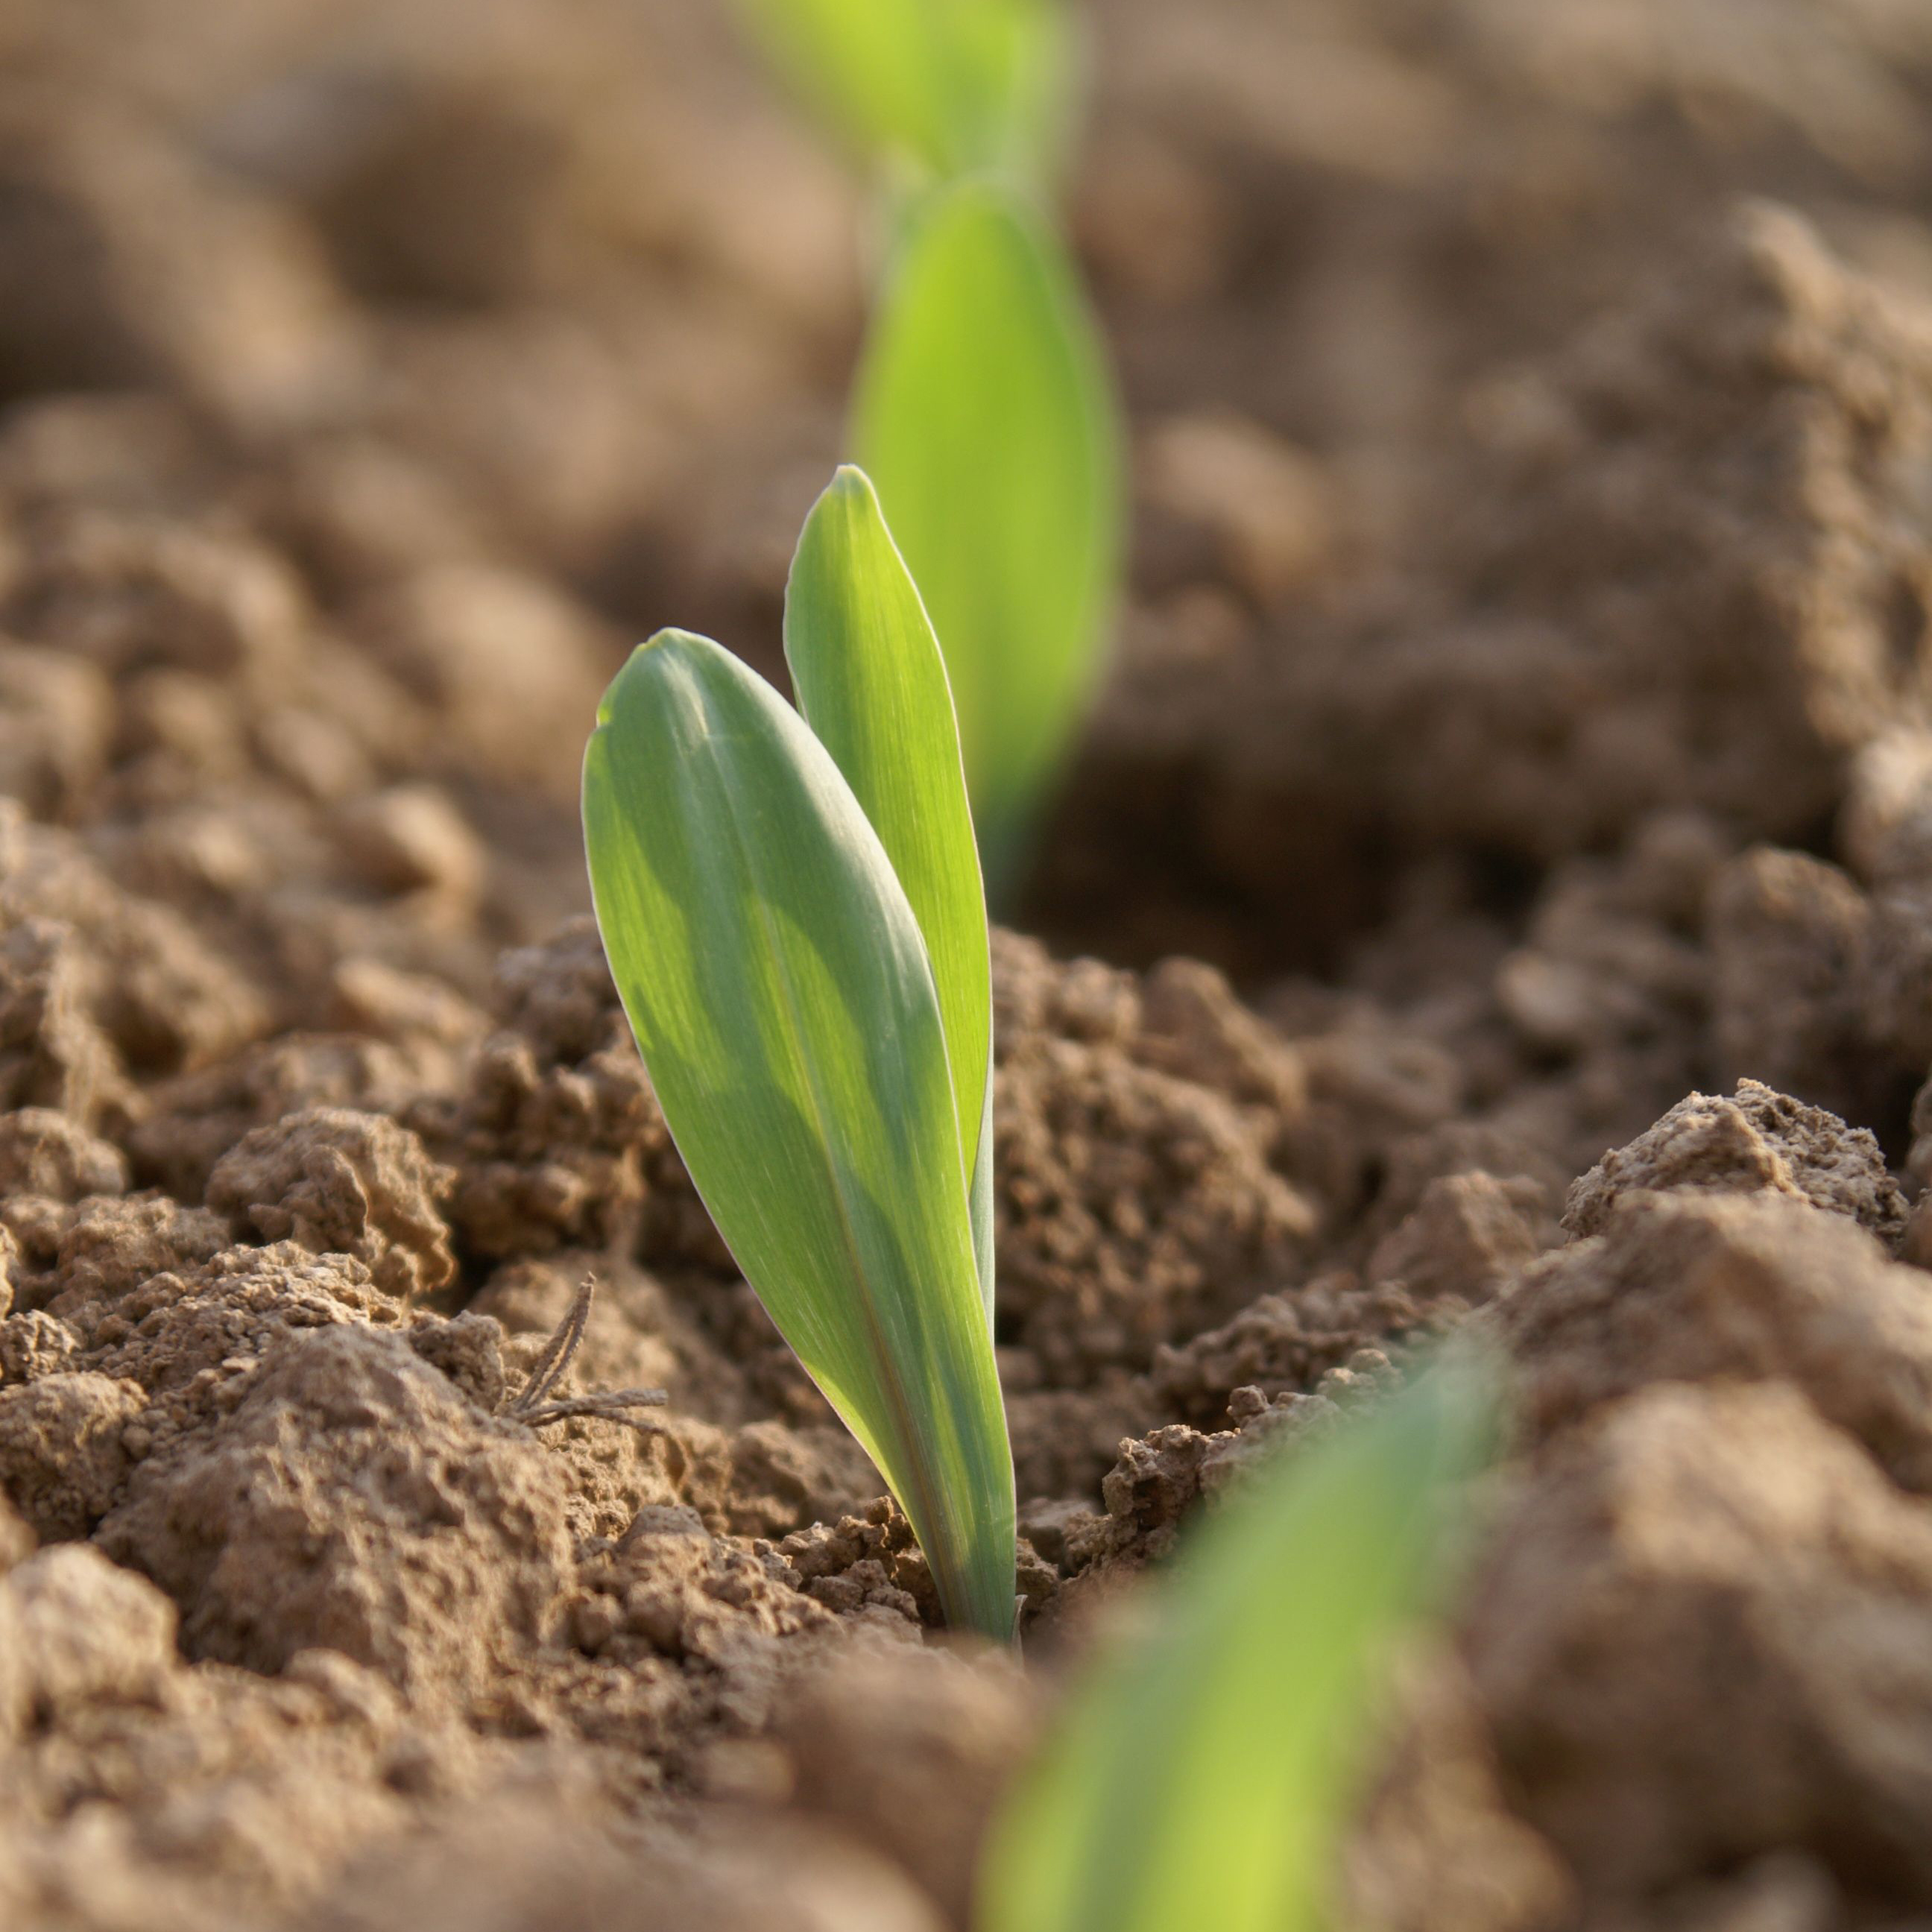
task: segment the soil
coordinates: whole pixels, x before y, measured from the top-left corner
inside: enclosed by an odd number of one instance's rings
[[[1094,116],[1070,215],[1122,369],[1135,448],[1136,559],[1112,684],[995,962],[999,1336],[1022,1500],[1025,1664],[945,1640],[906,1526],[736,1276],[673,1151],[587,922],[573,794],[586,722],[629,640],[668,620],[715,632],[772,672],[785,559],[837,448],[869,233],[860,199],[705,9],[604,0],[183,0],[165,10],[28,0],[0,20],[0,1921],[46,1932],[440,1932],[963,1928],[979,1832],[1092,1631],[1261,1450],[1375,1401],[1422,1345],[1466,1328],[1512,1364],[1514,1419],[1457,1618],[1406,1659],[1339,1883],[1336,1923],[1373,1932],[1915,1932],[1932,1922],[1932,14],[1912,0],[1202,0],[1096,5]],[[544,1350],[596,1280],[583,1346],[553,1388]]]

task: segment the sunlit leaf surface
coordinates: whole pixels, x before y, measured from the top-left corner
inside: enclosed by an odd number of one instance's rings
[[[970,1178],[990,1158],[987,1100],[991,1054],[990,965],[984,896],[946,667],[918,592],[886,528],[874,491],[862,471],[843,466],[808,518],[790,572],[784,614],[785,650],[799,705],[877,832],[921,928],[932,964],[953,1078],[963,1165]],[[983,1186],[985,1226],[975,1213],[974,1246],[989,1315],[992,1286],[989,1190]]]

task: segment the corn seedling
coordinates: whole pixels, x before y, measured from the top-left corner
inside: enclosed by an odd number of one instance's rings
[[[838,147],[868,171],[903,182],[996,169],[1045,184],[1058,170],[1072,118],[1072,35],[1062,0],[739,0],[739,14],[767,61]]]
[[[843,468],[810,514],[794,557],[786,598],[784,640],[802,717],[757,675],[710,640],[668,629],[638,648],[606,693],[585,758],[584,816],[594,903],[613,974],[670,1132],[712,1220],[778,1328],[892,1486],[926,1554],[948,1622],[1006,1640],[1015,1620],[1014,1477],[991,1338],[989,963],[984,900],[946,671],[931,623],[864,475]]]
[[[1057,1731],[997,1818],[982,1867],[978,1932],[1307,1932],[1322,1922],[1392,1638],[1440,1587],[1454,1525],[1454,1488],[1479,1462],[1490,1406],[1482,1380],[1468,1368],[1443,1368],[1324,1444],[1288,1454],[1254,1477],[1198,1533],[1161,1584],[1149,1629],[1106,1650],[1076,1685]]]
[[[875,314],[857,377],[850,440],[872,478],[946,652],[982,857],[996,903],[1017,881],[1040,803],[1069,752],[1098,680],[1120,556],[1120,437],[1100,343],[1063,245],[1021,194],[987,179],[937,189],[908,218]]]

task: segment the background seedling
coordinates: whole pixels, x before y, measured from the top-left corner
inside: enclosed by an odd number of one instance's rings
[[[1055,1735],[997,1819],[983,1862],[977,1932],[1306,1932],[1321,1922],[1392,1635],[1429,1602],[1440,1584],[1456,1522],[1454,1486],[1480,1459],[1491,1405],[1484,1377],[1464,1366],[1439,1370],[1324,1444],[1284,1454],[1198,1532],[1159,1590],[1150,1630],[1108,1648],[1076,1686]]]
[[[740,0],[740,10],[768,58],[846,149],[892,191],[893,244],[856,382],[848,445],[874,480],[947,653],[982,861],[996,907],[1012,897],[1044,802],[1072,749],[1100,676],[1121,556],[1123,440],[1102,347],[1067,249],[1042,210],[1070,140],[1074,34],[1062,0]]]
[[[1120,434],[1100,344],[1072,268],[1054,232],[1019,194],[990,180],[937,189],[910,218],[878,306],[857,376],[850,440],[878,490],[946,652],[982,857],[996,903],[1016,884],[1036,813],[1070,748],[1098,680],[1119,566],[1121,519]]]
[[[710,640],[666,630],[638,649],[607,692],[585,758],[583,814],[595,904],[613,973],[670,1131],[718,1228],[784,1337],[887,1479],[926,1551],[948,1621],[1005,1640],[1014,1624],[1013,1473],[990,1334],[992,1256],[984,1170],[991,1022],[984,908],[950,698],[933,631],[864,476],[844,470],[813,510],[800,544],[786,606],[786,646],[809,724],[757,675]]]

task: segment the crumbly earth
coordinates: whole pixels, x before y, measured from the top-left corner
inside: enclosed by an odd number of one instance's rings
[[[631,638],[670,620],[714,632],[770,672],[791,537],[832,460],[863,287],[860,201],[705,8],[620,0],[187,0],[159,10],[26,1],[0,20],[0,1916],[32,1932],[964,1931],[982,1829],[1090,1634],[1262,1451],[1325,1431],[1399,1382],[1418,1348],[1467,1330],[1509,1365],[1511,1421],[1460,1611],[1403,1661],[1336,1884],[1334,1923],[1364,1932],[1907,1932],[1932,1924],[1932,14],[1908,0],[1110,2],[1095,8],[1094,108],[1069,213],[1124,374],[1137,530],[1114,677],[994,958],[998,1342],[1021,1496],[1025,1662],[946,1640],[908,1527],[736,1274],[677,1160],[584,915],[574,774],[595,700]],[[602,1414],[533,1406],[529,1380],[591,1278],[597,1294],[560,1397],[658,1388],[664,1406]]]

